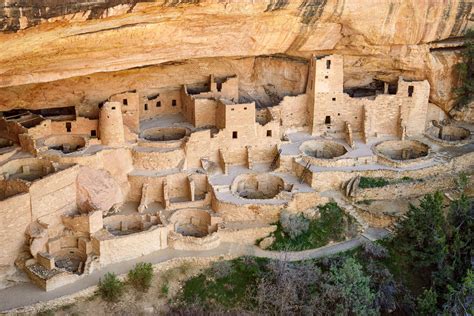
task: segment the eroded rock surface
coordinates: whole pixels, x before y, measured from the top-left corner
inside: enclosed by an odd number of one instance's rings
[[[441,5],[438,0],[408,1],[395,2],[366,0],[358,1],[275,1],[271,0],[247,1],[156,1],[152,2],[128,0],[58,2],[50,0],[38,4],[33,1],[5,1],[0,10],[3,14],[0,59],[0,87],[0,109],[20,107],[45,107],[48,101],[57,97],[51,91],[65,93],[62,102],[88,106],[103,96],[97,91],[96,73],[107,72],[100,77],[107,78],[103,93],[109,96],[111,91],[126,90],[132,77],[144,72],[136,84],[145,86],[152,81],[157,88],[175,82],[185,65],[201,65],[201,58],[217,59],[217,63],[201,69],[203,74],[228,72],[229,68],[218,66],[246,56],[257,56],[283,54],[289,57],[309,58],[313,54],[339,53],[345,56],[345,83],[346,87],[366,85],[374,79],[394,82],[399,75],[416,80],[428,79],[433,88],[429,100],[448,111],[454,103],[452,88],[457,83],[454,66],[459,60],[459,50],[463,43],[456,38],[472,25],[472,1],[454,0]],[[249,94],[272,95],[272,84],[278,89],[280,85],[265,81],[261,88],[247,89]],[[157,70],[149,65],[166,65],[166,70],[156,82],[147,75]],[[250,62],[241,68],[242,72],[257,73],[259,64]],[[292,79],[280,78],[284,84]],[[299,74],[290,70],[286,74]]]
[[[77,203],[79,211],[83,213],[89,213],[98,210],[105,212],[109,211],[114,205],[122,202],[122,195],[120,187],[107,171],[103,170],[98,170],[86,167],[82,167],[77,179]]]

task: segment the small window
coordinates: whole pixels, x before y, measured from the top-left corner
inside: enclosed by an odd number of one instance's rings
[[[244,110],[247,110],[247,107],[244,107]]]
[[[342,114],[340,113],[336,114],[339,116]]]
[[[161,101],[157,101],[156,103],[156,107],[161,107]]]
[[[66,128],[66,130],[68,133],[71,132],[72,126],[73,125],[69,122],[66,122],[65,126]]]
[[[325,124],[331,124],[331,117],[330,116],[326,116],[325,119]]]
[[[267,130],[266,133],[267,138],[268,137],[272,137],[272,130]]]
[[[110,109],[114,110],[116,109],[116,108],[115,106]]]
[[[148,105],[146,102],[144,105],[144,110],[147,111],[148,109]]]
[[[92,137],[96,137],[97,135],[96,130],[91,130],[90,133],[91,138]]]
[[[325,79],[328,79],[328,76],[325,76]]]
[[[408,96],[411,97],[412,97],[414,90],[414,86],[409,86],[408,89]]]
[[[234,111],[234,108],[231,108],[231,111]]]
[[[219,82],[217,84],[217,91],[220,92],[221,92],[222,88],[222,84],[223,83]]]
[[[331,60],[327,60],[326,63],[326,68],[329,69],[330,69],[331,65]]]
[[[232,133],[232,137],[233,139],[237,139],[238,138],[238,134],[237,131],[233,131]]]
[[[336,101],[336,98],[332,98],[332,101]]]
[[[127,99],[123,99],[123,105],[128,105],[128,100]]]
[[[177,104],[176,100],[173,99],[172,102],[172,106],[176,106]]]

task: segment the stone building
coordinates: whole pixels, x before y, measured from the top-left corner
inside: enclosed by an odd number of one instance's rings
[[[343,56],[311,57],[308,67],[307,88],[304,94],[286,96],[273,106],[262,107],[240,95],[238,76],[216,77],[210,74],[208,82],[183,85],[180,89],[164,87],[157,92],[129,91],[113,95],[98,107],[99,117],[80,117],[73,108],[54,109],[49,116],[28,111],[5,113],[0,118],[0,215],[4,220],[0,224],[0,241],[4,246],[0,251],[0,278],[14,272],[17,267],[26,271],[32,281],[47,290],[61,287],[109,264],[132,259],[166,248],[201,250],[217,247],[221,242],[236,242],[250,244],[274,231],[281,209],[300,212],[325,202],[337,192],[347,197],[346,204],[369,197],[381,199],[390,195],[389,190],[363,191],[357,185],[361,176],[424,179],[418,182],[400,184],[391,191],[409,195],[436,187],[452,187],[453,179],[434,184],[433,177],[439,174],[454,175],[460,172],[473,170],[472,133],[474,127],[466,123],[450,122],[442,110],[429,102],[430,87],[427,81],[411,81],[401,78],[395,83],[384,83],[380,89],[359,97],[344,90]],[[351,211],[364,229],[371,225],[386,225],[387,221]]]

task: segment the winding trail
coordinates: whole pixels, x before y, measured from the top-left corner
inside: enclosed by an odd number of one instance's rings
[[[153,264],[158,264],[175,258],[210,257],[215,257],[229,255],[236,256],[242,256],[246,255],[272,259],[276,259],[288,261],[298,261],[308,259],[314,259],[332,255],[353,249],[361,245],[367,239],[374,240],[382,238],[389,233],[379,229],[369,228],[363,235],[350,240],[325,246],[320,248],[297,252],[279,252],[263,250],[256,246],[252,245],[245,245],[234,243],[222,243],[220,246],[210,250],[198,251],[190,251],[170,249],[160,250],[145,256],[140,257],[129,261],[112,264],[95,271],[72,284],[66,285],[51,291],[47,292],[30,283],[24,283],[0,290],[0,312],[4,312],[42,302],[46,302],[76,293],[97,285],[100,278],[104,276],[107,272],[112,272],[118,275],[126,274],[137,262],[149,262]]]

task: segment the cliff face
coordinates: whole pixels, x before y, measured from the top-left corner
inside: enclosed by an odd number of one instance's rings
[[[292,83],[302,71],[293,57],[307,58],[314,54],[338,53],[345,55],[345,85],[349,87],[369,84],[374,79],[393,81],[400,75],[410,79],[428,79],[432,85],[431,100],[446,110],[450,109],[453,103],[452,89],[456,79],[454,66],[459,60],[459,52],[463,41],[458,38],[474,21],[471,1],[451,0],[443,2],[436,0],[319,0],[165,1],[139,2],[132,0],[74,1],[44,0],[6,0],[0,8],[0,30],[0,44],[0,109],[20,107],[46,107],[59,96],[58,90],[68,100],[86,107],[108,94],[133,88],[133,84],[158,88],[185,82],[201,80],[204,73],[257,73],[253,56],[272,55],[286,55],[279,62],[284,74],[278,77],[283,81],[275,86],[292,86],[290,93],[296,93],[302,87]],[[248,81],[247,95],[258,94],[257,83],[267,84],[272,74],[262,74],[256,80],[251,76]],[[90,97],[87,92],[97,90],[97,78],[103,79],[100,93]],[[183,72],[183,64],[202,67],[193,75],[191,66],[188,73]],[[237,67],[237,61],[246,57],[248,62]],[[160,69],[161,74],[149,75]]]

